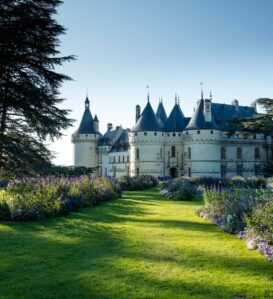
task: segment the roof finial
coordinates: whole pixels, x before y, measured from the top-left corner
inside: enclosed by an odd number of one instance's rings
[[[175,105],[177,105],[177,99],[178,101],[177,94],[177,93],[175,93]]]
[[[203,83],[202,82],[200,83],[201,87],[201,98],[203,101]]]
[[[180,107],[180,97],[178,97],[178,104]]]
[[[212,102],[212,92],[210,90],[210,99]]]
[[[146,86],[147,90],[147,96],[148,104],[150,99],[149,92],[149,86],[148,85]]]

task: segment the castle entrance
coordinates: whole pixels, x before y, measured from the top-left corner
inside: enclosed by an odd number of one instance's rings
[[[171,168],[170,169],[170,175],[172,178],[176,178],[178,176],[178,172],[177,168],[173,167]]]

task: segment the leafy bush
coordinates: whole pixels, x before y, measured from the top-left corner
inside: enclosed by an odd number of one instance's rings
[[[237,189],[229,188],[227,189],[208,189],[203,192],[204,205],[199,211],[199,215],[205,216],[221,226],[224,230],[231,233],[235,233],[241,231],[246,225],[246,217],[251,214],[252,211],[256,204],[258,199],[257,195],[258,191],[253,190],[249,189]]]
[[[120,196],[122,191],[120,187],[115,181],[103,178],[91,178],[83,176],[78,178],[62,179],[54,177],[50,177],[39,179],[18,180],[10,183],[6,190],[2,190],[0,194],[0,219],[5,220],[37,220],[64,214],[68,212],[74,211],[87,206],[96,205],[101,202]]]
[[[142,190],[156,186],[158,184],[158,180],[154,177],[149,175],[142,175],[138,176],[131,177],[127,176],[124,176],[117,179],[117,181],[120,185],[123,191],[124,190],[128,190],[133,191],[138,190]]]
[[[193,184],[192,183],[190,179],[186,177],[180,177],[164,183],[163,183],[161,187],[163,189],[165,189],[169,192],[165,193],[169,198],[176,200],[191,200],[196,196],[197,192],[197,187]]]
[[[259,235],[260,237],[264,239],[271,244],[273,244],[273,194],[272,190],[266,190],[268,191],[262,193],[259,202],[251,214],[247,218],[247,225],[253,230],[255,234]]]

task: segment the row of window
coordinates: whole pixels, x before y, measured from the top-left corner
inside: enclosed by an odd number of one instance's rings
[[[243,176],[243,165],[237,165],[236,168],[236,174],[239,176]],[[257,176],[261,174],[261,166],[259,165],[254,165],[254,170],[255,176]],[[226,165],[222,165],[221,168],[221,177],[224,178],[225,178],[227,173],[227,169]],[[188,176],[191,177],[191,167],[189,167],[188,170]]]
[[[242,159],[242,149],[241,147],[237,147],[236,151],[236,155],[237,159]],[[260,148],[257,148],[257,146],[254,150],[254,158],[256,159],[260,159]],[[226,149],[225,147],[221,147],[221,160],[226,159]]]
[[[176,134],[178,133],[167,133],[167,135],[168,137],[173,136],[173,137],[177,136],[181,136],[181,133]],[[161,133],[156,132],[154,132],[154,136],[158,136],[157,135]],[[146,136],[148,135],[148,132],[146,132],[142,133]],[[135,132],[135,136],[139,135],[137,134],[139,133]],[[164,133],[162,133],[161,132],[162,136],[164,136]]]
[[[122,156],[118,156],[116,160],[116,156],[111,157],[110,155],[109,159],[109,163],[129,163],[130,159],[129,160],[129,155],[125,156],[124,155]]]

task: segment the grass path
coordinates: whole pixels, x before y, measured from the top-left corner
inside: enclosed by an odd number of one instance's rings
[[[273,265],[265,261],[259,253],[247,250],[244,243],[232,236],[222,232],[215,226],[197,217],[194,213],[201,203],[179,202],[169,201],[162,197],[155,188],[144,192],[126,192],[122,199],[113,200],[95,208],[89,208],[66,217],[39,222],[18,223],[0,222],[0,298],[26,298],[30,299],[51,298],[65,299],[70,298],[169,298],[273,298]]]

